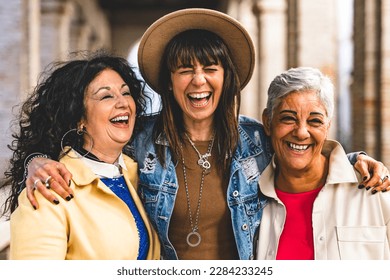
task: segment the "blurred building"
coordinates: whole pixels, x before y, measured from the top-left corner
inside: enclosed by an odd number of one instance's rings
[[[390,166],[390,143],[386,141],[390,134],[390,105],[390,0],[225,0],[39,0],[0,1],[0,24],[1,28],[0,51],[0,127],[3,135],[0,139],[0,167],[3,171],[11,154],[7,146],[11,141],[12,128],[10,123],[18,109],[15,105],[22,101],[36,83],[40,73],[52,60],[67,59],[74,51],[106,48],[136,63],[136,49],[138,41],[148,26],[159,17],[174,10],[189,7],[203,7],[219,10],[231,15],[243,23],[251,34],[257,50],[257,61],[253,78],[243,92],[241,113],[260,119],[265,105],[268,85],[275,75],[291,67],[300,66],[314,66],[331,76],[336,85],[337,109],[332,128],[332,137],[340,141],[347,151],[364,150],[370,155]],[[0,231],[0,238],[5,235]]]

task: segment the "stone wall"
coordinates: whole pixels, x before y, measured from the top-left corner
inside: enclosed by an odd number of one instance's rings
[[[381,64],[380,91],[381,101],[380,103],[382,107],[381,114],[381,119],[379,127],[381,132],[381,144],[379,152],[382,159],[386,166],[390,166],[390,98],[390,1],[382,1],[381,11]]]
[[[26,55],[28,50],[27,45],[26,14],[27,16],[25,2],[26,1],[20,0],[8,2],[1,1],[0,6],[0,24],[5,32],[2,32],[2,37],[0,41],[0,83],[1,81],[0,94],[1,99],[0,106],[0,125],[2,133],[2,137],[0,137],[0,168],[3,171],[7,163],[10,153],[7,147],[11,140],[10,121],[13,117],[13,106],[19,102],[23,97],[27,88],[28,78],[28,68]]]
[[[355,150],[363,149],[374,157],[382,161],[388,166],[390,166],[390,143],[387,139],[389,135],[390,99],[389,95],[390,91],[389,83],[390,79],[390,42],[389,38],[390,26],[389,13],[390,15],[390,6],[389,1],[373,1],[355,0],[354,29],[354,63],[353,82],[351,87],[352,91],[353,146]]]

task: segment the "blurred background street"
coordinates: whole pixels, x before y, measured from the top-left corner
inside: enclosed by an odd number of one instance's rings
[[[0,127],[2,134],[0,138],[0,159],[1,179],[11,154],[7,146],[12,140],[12,121],[19,108],[14,107],[22,101],[36,84],[40,73],[51,61],[70,58],[72,52],[105,48],[128,59],[136,67],[138,41],[148,26],[159,17],[174,10],[191,7],[201,7],[214,9],[227,13],[243,23],[251,35],[256,47],[257,60],[254,74],[251,81],[243,92],[241,113],[259,119],[265,106],[267,89],[274,76],[291,67],[302,66],[316,67],[331,77],[336,87],[336,111],[330,137],[340,141],[347,152],[363,150],[376,159],[390,166],[390,131],[390,101],[390,0],[182,0],[0,0],[0,24],[1,28],[0,51]],[[0,221],[0,259],[6,259],[9,239],[9,226],[4,217]],[[150,106],[150,113],[159,112],[159,97],[150,90],[153,102]],[[0,206],[5,195],[0,193]]]

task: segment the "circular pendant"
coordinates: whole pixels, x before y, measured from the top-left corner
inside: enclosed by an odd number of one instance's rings
[[[204,162],[204,160],[205,159],[201,158],[197,161],[198,165],[203,166]]]
[[[202,163],[202,167],[207,170],[210,169],[211,165],[209,161],[207,160],[206,160]]]
[[[187,236],[187,244],[192,247],[195,247],[199,245],[201,241],[201,237],[199,233],[195,231],[194,232],[190,232]],[[196,242],[191,242],[191,237],[195,238],[196,240]]]

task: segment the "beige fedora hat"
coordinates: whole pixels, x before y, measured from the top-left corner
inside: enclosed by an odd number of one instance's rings
[[[138,62],[140,71],[147,84],[158,93],[160,88],[158,80],[162,55],[169,41],[178,34],[184,31],[192,29],[202,29],[210,31],[221,37],[230,50],[234,64],[236,65],[241,84],[241,89],[243,89],[249,81],[253,73],[255,61],[255,51],[254,46],[249,34],[240,22],[224,13],[213,10],[200,8],[190,8],[176,11],[168,14],[155,21],[146,31],[141,39],[138,51]]]

